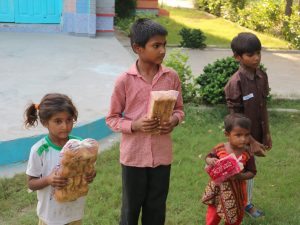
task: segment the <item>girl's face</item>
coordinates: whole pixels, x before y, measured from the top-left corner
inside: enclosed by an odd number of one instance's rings
[[[70,133],[73,127],[73,125],[74,121],[72,116],[67,112],[60,112],[55,114],[49,119],[49,120],[46,125],[47,129],[48,127],[50,138],[51,136],[52,141],[57,141],[57,142],[65,140],[67,140]]]
[[[249,144],[250,138],[250,131],[247,129],[236,126],[229,132],[227,132],[225,133],[231,146],[234,150],[244,150],[245,146],[245,145]]]

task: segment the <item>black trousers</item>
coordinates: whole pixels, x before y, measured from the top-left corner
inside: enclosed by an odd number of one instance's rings
[[[155,168],[142,168],[126,166],[122,165],[122,201],[121,218],[120,225],[138,225],[140,211],[142,208],[142,216],[141,220],[143,225],[164,225],[165,220],[166,208],[166,203],[169,187],[171,165],[163,166],[159,166]]]

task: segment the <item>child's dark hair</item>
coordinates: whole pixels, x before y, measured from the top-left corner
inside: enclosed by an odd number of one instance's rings
[[[225,130],[226,132],[230,132],[234,129],[233,128],[238,126],[239,127],[249,130],[251,129],[251,120],[244,115],[242,114],[237,113],[233,113],[228,115],[227,115],[224,120],[224,124]]]
[[[41,101],[40,104],[36,104],[32,103],[32,104],[28,106],[25,112],[25,125],[28,129],[28,127],[33,127],[37,126],[38,122],[38,118],[44,126],[47,122],[54,114],[62,112],[67,112],[72,116],[74,121],[77,121],[78,113],[76,108],[69,97],[63,94],[55,93],[49,93],[44,96]]]
[[[251,53],[249,54],[259,51],[261,51],[261,43],[257,36],[255,34],[248,32],[241,32],[243,33],[239,33],[236,37],[234,37],[231,43],[231,48],[234,54],[237,55],[241,56],[245,53]]]
[[[134,43],[137,44],[142,47],[145,47],[146,43],[148,42],[150,38],[156,35],[167,36],[168,33],[166,29],[161,25],[147,18],[141,18],[137,20],[136,20],[134,24],[131,26],[130,35],[131,45],[132,47]]]

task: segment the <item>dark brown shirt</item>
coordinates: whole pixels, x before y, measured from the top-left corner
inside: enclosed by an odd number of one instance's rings
[[[267,74],[259,69],[257,69],[255,73],[252,73],[246,69],[242,66],[240,66],[239,70],[231,77],[225,87],[225,94],[227,106],[231,114],[232,113],[242,113],[250,119],[252,123],[251,131],[251,135],[258,141],[263,144],[267,144],[267,135],[269,132],[269,128],[267,106],[267,97],[269,93],[269,87]]]

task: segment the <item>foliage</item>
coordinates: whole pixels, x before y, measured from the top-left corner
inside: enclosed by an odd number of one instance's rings
[[[226,18],[232,18],[236,16],[238,9],[242,9],[245,7],[246,1],[247,0],[196,0],[195,3],[198,8],[205,11],[215,15],[218,16],[223,16]]]
[[[280,0],[259,0],[255,1],[239,0],[196,0],[196,6],[201,9],[217,16],[221,16],[234,22],[238,22],[242,26],[249,28],[256,31],[272,34],[272,35],[282,37],[291,43],[293,47],[300,49],[300,28],[299,24],[300,19],[299,12],[299,5],[292,7],[292,15],[289,17],[285,16],[285,11],[286,1]]]
[[[135,14],[136,4],[136,0],[116,0],[115,5],[115,11],[117,15],[117,17],[122,18],[130,17],[134,15]]]
[[[134,23],[135,19],[135,17],[131,17],[123,18],[116,17],[114,21],[116,27],[121,30],[125,32],[127,36],[128,35],[130,34],[130,28],[133,23]]]
[[[215,62],[204,67],[203,72],[195,81],[200,85],[199,91],[199,95],[203,102],[207,104],[212,104],[225,103],[225,99],[224,88],[230,77],[237,71],[239,67],[239,63],[232,57],[226,57],[228,58],[219,59],[215,61]],[[266,71],[265,67],[261,64],[260,67],[263,71]]]
[[[238,11],[244,9],[246,5],[246,1],[248,0],[231,0],[225,1],[223,0],[223,4],[221,14],[225,19],[228,19],[235,22],[238,21],[239,17],[238,15]]]
[[[196,0],[195,2],[197,7],[207,12],[208,12],[217,16],[220,16],[221,14],[221,12],[222,0]]]
[[[292,44],[295,48],[300,49],[300,15],[298,15],[296,7],[293,7],[293,12],[290,18],[287,18],[288,24],[288,25],[284,32],[285,38],[292,43]]]
[[[204,42],[206,38],[206,37],[203,32],[200,29],[196,29],[182,28],[179,33],[180,36],[181,34],[182,39],[181,44],[180,42],[181,47],[195,48],[199,48],[202,49],[206,47],[206,45]]]
[[[169,54],[167,58],[164,62],[165,65],[173,69],[178,73],[181,83],[182,93],[183,99],[185,103],[190,102],[196,102],[197,100],[195,83],[194,78],[192,74],[192,71],[189,65],[187,65],[188,57],[186,54],[182,53],[179,49],[175,49]]]
[[[238,62],[232,57],[228,57],[223,59],[219,59],[212,64],[209,64],[203,68],[203,73],[197,78],[197,82],[200,86],[199,92],[200,96],[205,103],[210,104],[216,104],[225,102],[224,92],[223,90],[225,86],[231,75],[232,75],[238,70],[239,66]]]
[[[244,9],[239,11],[239,19],[238,23],[241,25],[257,31],[271,33],[276,34],[280,34],[282,25],[283,17],[283,12],[284,4],[273,0],[263,0],[261,1],[255,1],[251,3]]]

